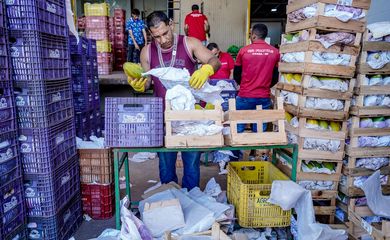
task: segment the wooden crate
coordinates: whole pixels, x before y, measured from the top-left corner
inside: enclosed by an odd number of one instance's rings
[[[281,76],[285,73],[283,72],[282,71],[279,75],[279,81],[277,87],[277,89],[284,90],[301,94],[302,95],[306,95],[311,93],[309,92],[314,90],[314,91],[318,90],[322,91],[327,92],[333,96],[334,96],[335,91],[336,92],[340,94],[335,96],[338,98],[346,98],[350,97],[351,99],[355,84],[355,79],[345,78],[338,78],[345,81],[348,81],[348,90],[345,92],[336,91],[324,89],[314,88],[310,87],[310,82],[313,75],[302,75],[302,80],[300,85],[292,84],[286,81],[283,81],[283,77]],[[316,92],[312,93],[315,94]]]
[[[343,22],[334,17],[328,17],[324,16],[325,8],[325,4],[337,4],[341,2],[337,0],[290,0],[287,6],[287,14],[313,4],[317,4],[317,11],[315,16],[311,18],[295,23],[287,21],[286,28],[286,32],[293,32],[306,29],[313,28],[317,28],[322,30],[337,31],[357,32],[362,33],[365,31],[366,18],[365,17],[359,20],[351,20],[347,22]],[[370,1],[362,0],[352,0],[352,6],[358,8],[362,8],[366,15],[370,5]]]
[[[306,123],[308,119],[303,117],[299,118],[299,119],[299,124],[298,128],[293,127],[288,122],[286,125],[286,132],[291,133],[297,136],[298,140],[298,157],[304,159],[308,160],[313,159],[325,159],[330,160],[341,161],[344,157],[345,141],[347,134],[347,123],[343,121],[341,131],[338,132],[332,131],[309,129],[305,127]],[[314,138],[340,141],[340,148],[337,152],[323,151],[313,149],[313,150],[303,148],[304,144],[304,138]]]
[[[355,75],[357,55],[351,55],[351,59],[349,65],[345,66],[339,65],[333,65],[313,63],[312,61],[313,57],[313,51],[305,51],[304,62],[299,63],[295,63],[279,62],[279,72],[295,73],[299,73],[313,75],[323,76],[342,77],[351,78]],[[291,48],[287,49],[296,52],[300,51],[295,51]]]
[[[360,42],[356,42],[354,43],[358,45],[356,46],[347,46],[336,44],[328,48],[325,48],[319,41],[315,40],[315,35],[318,30],[316,29],[310,29],[310,38],[308,39],[314,39],[312,40],[304,41],[296,43],[291,43],[281,44],[280,49],[280,53],[301,52],[305,52],[309,51],[314,52],[328,52],[333,53],[346,54],[354,56],[358,56],[360,52]]]
[[[315,159],[315,161],[322,162],[332,162],[336,163],[336,173],[334,174],[304,173],[301,169],[302,161],[305,159],[298,158],[296,170],[296,178],[293,177],[293,170],[291,164],[285,164],[278,160],[282,157],[276,152],[276,166],[285,174],[291,179],[296,182],[305,181],[332,181],[334,184],[334,189],[330,190],[311,190],[311,194],[314,202],[314,209],[317,220],[321,219],[328,223],[334,223],[334,219],[336,207],[337,188],[341,174],[342,161],[323,160],[319,160]],[[316,204],[319,200],[322,204]]]
[[[352,156],[348,156],[348,164],[343,166],[342,171],[342,175],[346,176],[347,180],[345,185],[341,184],[339,186],[340,192],[349,197],[359,197],[364,196],[363,190],[355,186],[354,185],[354,177],[367,176],[371,175],[376,171],[365,168],[356,168],[356,162],[358,158],[369,157],[390,157],[390,150],[381,154],[376,155],[372,156],[358,156],[360,157]],[[390,164],[385,166],[380,169],[382,175],[390,175]],[[387,185],[382,185],[382,189],[385,194],[390,194],[390,178]]]
[[[360,128],[359,125],[360,121],[360,117],[352,117],[352,124],[351,128],[349,132],[350,144],[346,148],[346,154],[353,157],[372,156],[379,156],[384,155],[390,152],[390,147],[359,147],[358,142],[359,137],[370,136],[374,137],[375,136],[379,137],[380,136],[390,136],[390,128],[380,128],[382,129],[374,128]]]
[[[224,124],[230,124],[230,134],[225,136],[225,144],[232,146],[259,145],[282,145],[287,143],[287,139],[285,131],[285,124],[284,120],[285,116],[285,112],[283,108],[282,98],[277,98],[277,110],[261,110],[261,106],[258,106],[258,110],[236,110],[235,99],[229,99],[229,110],[225,112],[224,119],[225,120]],[[249,132],[237,133],[237,124],[247,124],[249,123],[257,123],[257,133]],[[263,132],[262,129],[263,123],[267,123],[272,122],[279,127],[277,132]]]
[[[379,69],[373,69],[367,64],[367,60],[368,52],[366,51],[362,51],[357,65],[357,72],[361,74],[390,74],[390,63],[388,63],[383,67]],[[387,51],[389,51],[388,49]]]
[[[369,41],[369,31],[367,28],[363,35],[362,51],[390,51],[390,42],[380,41]]]
[[[335,31],[322,30],[315,28],[311,28],[303,30],[292,32],[292,34],[303,34],[303,31],[307,31],[309,36],[308,40],[299,42],[298,43],[305,43],[309,50],[306,51],[327,51],[339,53],[346,51],[351,53],[353,55],[358,55],[361,47],[362,33],[351,32],[351,34],[355,35],[355,39],[354,43],[350,45],[338,44],[333,45],[327,49],[323,47],[323,46],[316,38],[316,34],[325,34],[334,32]],[[280,52],[290,49],[294,46],[298,47],[303,45],[297,45],[297,43],[285,43],[283,38],[288,34],[282,34],[282,43],[280,47]]]
[[[385,220],[380,223],[376,223],[370,224],[363,219],[364,216],[360,215],[357,213],[353,211],[349,211],[348,216],[349,219],[351,223],[350,234],[354,236],[355,238],[359,238],[361,236],[355,236],[357,235],[355,231],[360,229],[360,235],[361,233],[361,229],[365,229],[363,230],[370,235],[374,240],[390,240],[390,221],[385,221]],[[371,215],[367,215],[365,216],[369,216]]]
[[[315,89],[310,89],[306,91],[303,95],[297,90],[292,91],[287,87],[283,84],[278,83],[276,87],[277,88],[275,94],[276,97],[280,97],[280,91],[284,90],[285,91],[293,92],[298,94],[298,107],[291,104],[284,103],[284,107],[286,111],[291,113],[296,116],[310,118],[314,119],[329,120],[345,120],[349,117],[349,113],[351,94],[349,93],[342,93],[331,91]],[[330,99],[336,99],[340,100],[344,102],[344,108],[342,111],[336,110],[322,110],[307,108],[306,105],[306,101],[307,97],[323,98]]]
[[[172,134],[172,122],[177,121],[214,121],[216,125],[222,126],[223,115],[223,111],[221,105],[217,104],[214,109],[210,110],[197,110],[179,111],[171,110],[171,105],[169,101],[166,101],[166,106],[164,118],[165,118],[166,135],[165,136],[165,147],[170,148],[186,148],[209,147],[220,147],[224,145],[224,141],[222,133],[210,136],[180,136]]]
[[[192,238],[210,237],[214,240],[231,240],[231,238],[224,233],[220,228],[220,224],[218,223],[214,223],[211,230],[190,234],[183,235],[179,236],[173,236],[171,232],[166,232],[164,235],[164,240],[174,240]]]
[[[361,94],[362,93],[364,94],[365,92],[374,94],[381,93],[386,93],[390,94],[390,87],[389,85],[385,85],[371,86],[366,84],[366,78],[370,78],[373,76],[378,75],[376,74],[357,74],[356,77],[356,81],[354,89],[354,93],[357,95]],[[388,74],[386,74],[382,75],[382,77],[390,75],[390,73]]]

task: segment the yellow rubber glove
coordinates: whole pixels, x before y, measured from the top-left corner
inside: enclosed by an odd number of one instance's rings
[[[128,77],[128,82],[129,84],[135,91],[140,92],[145,92],[145,87],[147,80],[147,78],[134,79],[130,77]]]
[[[193,73],[190,79],[189,83],[192,88],[196,89],[200,89],[205,83],[210,76],[214,74],[214,70],[212,66],[209,64],[204,64],[206,65],[202,65],[202,67]]]

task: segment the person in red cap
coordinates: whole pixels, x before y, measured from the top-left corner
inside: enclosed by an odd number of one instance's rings
[[[205,47],[207,45],[207,41],[206,34],[209,34],[210,28],[207,17],[199,11],[199,6],[195,4],[193,5],[192,6],[192,12],[187,15],[185,19],[185,24],[184,29],[186,36],[193,37],[199,39]]]

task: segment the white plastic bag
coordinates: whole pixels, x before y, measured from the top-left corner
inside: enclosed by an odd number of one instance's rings
[[[376,215],[389,218],[390,216],[390,196],[384,196],[382,193],[381,183],[380,178],[380,171],[378,170],[366,180],[363,184],[362,188],[365,194],[367,199],[367,203],[371,211]]]
[[[129,200],[126,196],[121,202],[121,221],[122,225],[121,226],[120,238],[123,239],[142,240],[142,239],[139,233],[135,224],[132,219],[133,218],[133,214],[128,208],[129,204]]]

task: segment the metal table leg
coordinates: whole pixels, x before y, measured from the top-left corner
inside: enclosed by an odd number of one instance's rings
[[[119,178],[120,174],[119,161],[119,151],[118,151],[114,149],[113,151],[114,157],[114,172],[115,192],[115,213],[116,229],[118,229],[119,230],[121,226],[120,219],[120,183]]]

